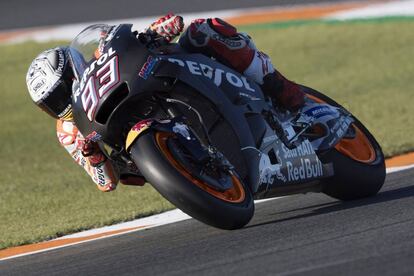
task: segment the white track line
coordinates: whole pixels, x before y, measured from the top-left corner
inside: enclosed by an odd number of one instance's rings
[[[342,11],[336,12],[323,18],[337,20],[345,20],[365,18],[375,18],[389,16],[414,16],[414,0],[401,0],[399,1],[392,1],[385,3],[373,4],[369,6],[364,8],[360,8],[347,11]]]
[[[147,225],[151,225],[150,227],[137,229],[131,231],[138,231],[157,226],[178,222],[184,220],[192,218],[178,209],[167,212],[131,221],[113,225],[81,232],[57,238],[57,240],[61,239],[74,238],[85,237],[103,233],[113,231],[136,227],[141,227]],[[407,166],[403,166],[399,167],[387,168],[387,174],[398,172],[414,168],[414,165]],[[255,204],[263,203],[264,202],[277,199],[282,197],[280,197],[265,199],[255,200]]]
[[[406,170],[414,168],[414,164],[405,166],[394,167],[388,168],[386,170],[388,175],[389,174],[397,172]]]
[[[61,240],[75,238],[83,238],[94,235],[103,234],[114,231],[133,228],[138,228],[136,229],[128,230],[120,233],[110,234],[101,237],[93,238],[86,240],[39,250],[31,252],[16,255],[0,259],[2,261],[44,252],[88,242],[135,232],[182,221],[190,219],[192,218],[178,209],[174,209],[163,213],[127,222],[81,232],[61,237],[53,240]],[[396,167],[387,169],[387,174],[389,174],[414,168],[413,164],[408,166]],[[260,200],[256,200],[254,204],[259,204],[264,202],[281,198],[281,197]]]
[[[89,236],[93,236],[98,234],[102,234],[119,230],[134,228],[139,228],[126,231],[119,233],[111,234],[86,240],[71,243],[34,251],[20,254],[0,259],[0,262],[6,260],[15,258],[39,253],[84,243],[91,241],[122,235],[134,232],[177,222],[192,218],[178,209],[174,209],[163,213],[127,222],[117,224],[100,228],[88,230],[73,234],[64,236],[50,241],[69,239],[76,238],[84,238]]]

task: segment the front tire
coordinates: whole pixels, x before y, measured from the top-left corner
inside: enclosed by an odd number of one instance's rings
[[[203,180],[199,179],[191,173],[186,170],[185,166],[175,159],[168,147],[168,139],[174,139],[174,135],[168,133],[156,131],[148,131],[138,138],[132,147],[130,152],[133,160],[145,177],[161,195],[177,207],[192,217],[209,225],[219,228],[229,230],[241,228],[249,222],[254,213],[254,204],[252,195],[250,191],[241,181],[237,174],[233,174],[231,178],[233,186],[229,191],[221,192],[214,190],[203,184]]]
[[[351,139],[342,139],[336,147],[327,152],[320,154],[321,161],[325,163],[333,163],[335,175],[323,181],[323,193],[340,200],[352,200],[372,196],[378,193],[384,183],[386,174],[384,156],[381,147],[374,137],[362,123],[358,119],[353,116],[355,121],[352,125],[356,133],[355,137]],[[308,97],[316,102],[329,104],[338,107],[344,108],[326,95],[307,87],[303,87]]]

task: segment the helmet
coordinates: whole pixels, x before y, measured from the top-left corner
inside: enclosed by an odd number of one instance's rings
[[[30,66],[26,76],[26,81],[29,93],[35,104],[54,118],[66,120],[70,120],[72,117],[71,101],[72,89],[71,89],[74,76],[66,54],[68,48],[62,47],[59,47],[47,50],[38,55],[33,61]]]

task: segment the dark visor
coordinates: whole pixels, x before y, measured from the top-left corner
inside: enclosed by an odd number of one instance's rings
[[[71,88],[69,88],[65,81],[60,81],[60,83],[53,89],[53,93],[49,93],[47,97],[37,104],[50,115],[56,118],[59,118],[59,115],[62,116],[66,114],[62,114],[68,107],[71,103]]]

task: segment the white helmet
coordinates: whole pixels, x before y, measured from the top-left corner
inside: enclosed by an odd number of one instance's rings
[[[66,54],[68,48],[62,47],[59,47],[47,50],[38,55],[33,61],[30,66],[26,76],[26,81],[29,93],[32,99],[36,105],[53,117],[59,119],[70,119],[72,114],[71,103],[71,97],[72,93],[71,89],[74,76]]]

